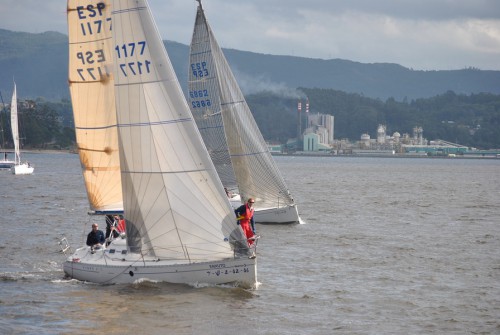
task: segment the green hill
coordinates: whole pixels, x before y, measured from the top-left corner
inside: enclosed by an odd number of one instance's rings
[[[431,97],[451,90],[458,94],[485,93],[500,94],[500,71],[485,71],[477,69],[469,69],[445,71],[415,71],[396,64],[381,63],[366,64],[339,59],[326,60],[287,56],[268,55],[230,49],[223,49],[245,95],[265,90],[287,95],[294,95],[297,87],[332,89],[361,94],[367,97],[385,99],[392,97],[398,100]],[[68,40],[66,35],[53,32],[35,34],[16,32],[0,29],[0,91],[6,95],[12,91],[12,79],[15,78],[20,96],[34,99],[38,97],[43,97],[50,100],[68,98],[69,92],[67,86]],[[180,43],[167,41],[167,49],[175,70],[184,89],[187,87],[187,76],[189,47]]]

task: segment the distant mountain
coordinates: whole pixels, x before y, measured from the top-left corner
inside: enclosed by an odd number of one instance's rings
[[[385,99],[392,97],[398,100],[430,97],[449,91],[453,91],[458,94],[467,94],[484,92],[500,94],[500,71],[488,71],[475,69],[428,71],[415,71],[396,64],[383,63],[367,64],[338,59],[326,60],[287,56],[268,55],[230,49],[224,49],[227,58],[245,94],[255,93],[261,91],[270,91],[287,96],[299,96],[304,94],[296,91],[297,87],[333,89],[351,93],[358,93],[367,97]],[[68,50],[68,39],[66,35],[54,32],[35,34],[11,31],[0,29],[0,87],[4,100],[11,94],[13,77],[18,85],[18,93],[21,98],[32,98],[43,97],[50,100],[57,100],[70,97],[67,82]],[[187,87],[188,56],[189,47],[181,43],[166,41],[167,50],[184,91]]]
[[[17,84],[18,96],[22,98],[28,98],[44,97],[48,99],[59,99],[63,97],[69,97],[67,69],[68,65],[68,39],[65,35],[54,32],[49,32],[38,34],[15,32],[0,29],[0,90],[4,100],[10,100],[13,87],[13,79]]]

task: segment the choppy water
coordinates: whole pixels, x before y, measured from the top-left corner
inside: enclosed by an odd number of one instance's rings
[[[0,171],[0,333],[9,334],[219,334],[500,334],[500,160],[276,157],[277,162],[299,205],[299,210],[306,225],[257,225],[260,233],[258,275],[261,286],[256,292],[224,287],[195,288],[182,285],[146,283],[138,285],[101,286],[63,279],[62,264],[64,257],[58,251],[57,239],[64,233],[74,247],[82,244],[86,232],[80,223],[87,220],[87,205],[77,156],[68,154],[35,154],[24,156],[36,165],[33,176],[13,176],[7,171]]]

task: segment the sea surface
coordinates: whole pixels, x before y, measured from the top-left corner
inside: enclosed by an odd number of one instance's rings
[[[256,225],[261,238],[258,247],[258,290],[250,290],[228,287],[196,287],[158,283],[101,286],[63,278],[62,264],[65,258],[59,250],[58,241],[64,234],[74,248],[82,245],[90,224],[78,157],[72,154],[25,154],[36,167],[32,176],[15,176],[0,170],[0,334],[251,334],[500,334],[500,159],[363,158],[345,157],[275,157],[299,208],[304,224],[284,225]]]

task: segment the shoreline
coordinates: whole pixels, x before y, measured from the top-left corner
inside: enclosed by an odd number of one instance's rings
[[[339,158],[343,157],[360,158],[371,158],[369,157],[378,158],[424,158],[455,159],[500,159],[500,156],[489,154],[473,153],[453,156],[435,155],[397,154],[382,154],[373,153],[355,154],[343,154],[339,155],[335,154],[309,153],[271,153],[272,156],[281,157],[320,157]],[[78,154],[75,150],[63,149],[59,150],[53,149],[27,149],[25,150],[21,150],[21,153],[34,154]],[[13,154],[13,151],[1,151],[9,154]]]
[[[400,158],[425,159],[484,159],[500,159],[500,157],[495,156],[491,155],[473,154],[469,154],[453,156],[435,155],[428,156],[428,155],[397,154],[392,155],[386,154],[345,154],[341,155],[323,154],[284,154],[272,153],[271,156],[282,157],[317,157],[340,158],[348,157],[351,158],[391,158],[396,159]]]

